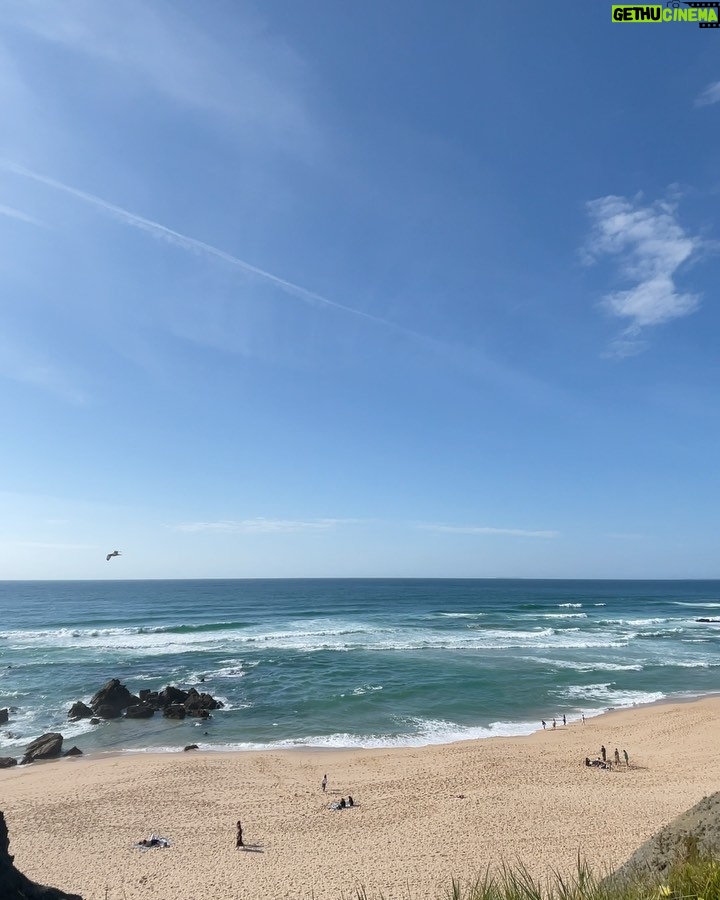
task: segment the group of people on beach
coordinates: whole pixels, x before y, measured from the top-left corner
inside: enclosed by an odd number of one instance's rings
[[[343,796],[340,801],[332,802],[328,808],[335,809],[353,808],[356,804],[352,796],[348,795],[347,802]],[[321,783],[321,791],[326,794],[328,781],[327,774],[324,774]]]
[[[355,807],[357,805],[351,795],[348,796],[347,800],[342,796],[339,801],[332,802],[328,808],[338,810]],[[243,829],[240,819],[236,824],[236,849],[245,849],[245,845],[243,841]],[[323,793],[327,793],[327,785],[328,783],[327,774],[324,774],[321,783],[321,789]]]
[[[554,729],[558,726],[558,721],[557,717],[553,717],[552,722],[552,728]],[[567,718],[565,713],[561,717],[563,726],[567,726]],[[543,730],[547,730],[547,724],[546,720],[542,719],[541,723]],[[584,726],[585,723],[585,714],[581,712],[581,721]]]
[[[606,769],[612,769],[613,765],[613,761],[610,761],[607,756],[607,751],[604,743],[600,749],[600,756],[592,760],[588,757],[585,758],[585,766]],[[617,747],[615,748],[613,757],[615,767],[621,766],[620,752]],[[627,750],[622,751],[626,767],[629,767],[629,756]]]

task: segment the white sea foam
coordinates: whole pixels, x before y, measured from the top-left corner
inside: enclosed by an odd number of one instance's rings
[[[545,613],[540,615],[540,618],[547,619],[587,619],[588,617],[586,613]]]
[[[695,607],[713,609],[720,608],[720,602],[705,602],[671,601],[673,605],[676,605],[690,607]]]
[[[577,629],[556,629],[549,627],[530,629],[489,629],[471,625],[460,631],[450,632],[400,626],[395,628],[342,624],[330,628],[326,622],[312,629],[304,622],[302,628],[264,631],[258,626],[254,629],[205,632],[141,632],[131,629],[108,629],[100,633],[87,631],[75,634],[65,630],[53,632],[15,632],[15,639],[20,647],[55,647],[101,651],[105,655],[126,655],[129,650],[135,656],[149,656],[179,653],[204,652],[210,648],[241,651],[244,647],[251,651],[290,650],[301,652],[368,650],[380,651],[445,650],[485,650],[533,647],[537,649],[623,647],[636,635],[632,633],[620,634],[609,632],[582,633]]]
[[[200,749],[220,751],[255,750],[280,750],[304,748],[331,749],[379,749],[403,747],[418,747],[493,737],[531,734],[539,728],[536,722],[495,722],[485,726],[469,727],[441,720],[418,719],[408,723],[414,730],[410,733],[390,735],[374,734],[359,735],[342,732],[326,735],[315,735],[294,739],[288,739],[270,742],[230,742],[214,745],[200,745]],[[146,751],[157,752],[158,748],[150,748]]]
[[[658,691],[654,692],[623,690],[615,689],[612,682],[579,686],[571,686],[551,692],[562,699],[591,701],[595,703],[602,703],[608,708],[626,707],[655,702],[662,699],[667,695]]]
[[[558,607],[563,608],[580,608],[584,605],[579,602],[572,603],[568,602],[566,603],[562,603],[558,604]]]
[[[487,615],[486,613],[482,612],[466,613],[468,612],[442,612],[437,615],[442,617],[451,618],[467,618],[474,619],[483,617]]]
[[[628,664],[607,662],[596,660],[584,662],[536,657],[524,657],[522,661],[530,661],[560,669],[567,669],[581,672],[602,671],[642,671],[644,667],[641,663]]]

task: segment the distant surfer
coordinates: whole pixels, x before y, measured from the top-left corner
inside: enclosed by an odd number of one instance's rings
[[[106,557],[106,561],[108,561],[112,558],[114,557],[118,557],[123,554],[118,550],[115,550],[110,553],[108,553]]]

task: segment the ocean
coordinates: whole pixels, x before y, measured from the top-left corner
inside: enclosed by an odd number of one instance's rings
[[[0,726],[0,756],[20,756],[28,742],[46,731],[61,731],[66,749],[74,744],[84,751],[176,751],[193,742],[207,750],[416,746],[503,735],[527,734],[565,715],[570,722],[606,711],[671,698],[687,698],[720,691],[720,623],[698,623],[699,618],[720,618],[720,581],[622,581],[333,579],[259,580],[0,582],[0,708],[10,708],[9,721]],[[133,692],[173,685],[209,692],[226,705],[208,720],[167,720],[158,712],[151,720],[113,720],[97,725],[68,721],[67,712],[74,701],[86,701],[111,678],[118,678]]]

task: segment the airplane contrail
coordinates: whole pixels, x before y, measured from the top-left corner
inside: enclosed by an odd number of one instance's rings
[[[185,249],[203,253],[221,260],[230,265],[270,282],[282,290],[307,302],[321,304],[367,320],[404,334],[424,339],[424,336],[380,317],[334,301],[253,265],[229,253],[200,240],[173,230],[159,223],[133,213],[102,198],[71,186],[43,174],[36,172],[7,159],[0,159],[0,168],[70,195],[109,213],[124,223],[143,231],[158,239],[162,239]]]
[[[449,344],[441,339],[427,335],[380,317],[330,299],[251,264],[221,249],[129,211],[88,192],[78,189],[46,175],[36,172],[10,160],[0,157],[0,168],[74,197],[108,213],[125,224],[150,234],[154,238],[167,241],[183,249],[204,254],[266,281],[309,304],[319,304],[371,322],[391,331],[414,339],[433,349],[444,358],[467,368],[471,373],[485,377],[519,391],[537,390],[538,381],[493,360],[475,348],[468,349]]]

